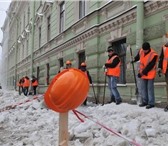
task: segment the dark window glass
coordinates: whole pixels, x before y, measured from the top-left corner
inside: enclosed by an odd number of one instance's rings
[[[83,61],[84,63],[86,59],[85,52],[80,52],[82,53],[79,53],[78,57],[79,63],[78,67],[80,67],[80,65]]]
[[[49,84],[49,78],[50,78],[49,74],[50,66],[49,68],[49,63],[46,64],[47,69],[47,73],[46,82],[48,86]]]
[[[39,49],[41,46],[41,27],[39,27]]]
[[[84,0],[80,0],[79,3],[79,19],[83,18],[85,15],[85,1]]]
[[[65,14],[65,2],[62,2],[60,5],[60,27],[59,31],[60,33],[63,32],[64,28],[64,24]]]
[[[50,29],[50,15],[47,19],[47,41],[51,40],[50,39],[50,32],[51,34]]]
[[[121,62],[121,68],[120,66],[121,71],[119,81],[119,83],[124,84],[126,83],[126,47],[127,47],[126,43],[126,39],[123,39],[112,43],[112,46],[115,52],[119,55]]]

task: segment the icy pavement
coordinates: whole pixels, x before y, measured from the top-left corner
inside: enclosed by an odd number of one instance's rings
[[[88,106],[80,106],[77,110],[83,113],[93,119],[101,123],[107,127],[118,132],[127,137],[134,140],[143,146],[168,146],[168,113],[159,108],[145,109],[145,107],[139,107],[136,105],[130,105],[126,103],[123,103],[119,105],[111,104],[107,104],[103,106],[90,103],[89,102]],[[28,102],[16,107],[15,109],[7,110],[0,113],[0,146],[58,146],[58,118],[59,114],[53,111],[46,108],[43,102],[43,98],[39,97],[40,100],[35,100]],[[69,146],[130,146],[130,144],[125,140],[104,129],[95,123],[81,116],[81,118],[86,122],[81,123],[73,113],[71,110],[69,113],[69,129],[70,137]],[[28,99],[32,99],[32,96],[26,97],[22,95],[20,97],[17,92],[13,91],[6,91],[0,90],[0,109],[6,106],[17,103],[22,102]]]

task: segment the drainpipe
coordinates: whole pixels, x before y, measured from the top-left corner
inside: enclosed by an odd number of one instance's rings
[[[137,16],[136,21],[137,19],[136,24],[136,49],[139,50],[137,49],[141,48],[143,41],[143,30],[144,16],[144,2],[142,1],[138,1],[137,4]]]
[[[15,83],[14,87],[15,91],[17,88],[17,84],[16,86],[17,82],[17,58],[18,44],[18,39],[17,41],[18,37],[18,20],[17,16],[15,17],[16,21],[16,28],[17,26],[16,31],[16,42],[15,55],[15,76],[14,80],[15,78],[14,85]]]
[[[35,2],[37,1],[33,1],[33,10],[32,23],[32,40],[31,53],[31,61],[30,66],[31,64],[30,69],[30,74],[32,77],[33,73],[33,59],[34,45],[34,38],[35,28],[35,24],[34,26],[35,22]]]
[[[137,19],[136,24],[136,52],[138,52],[138,51],[142,46],[144,38],[143,36],[143,32],[144,24],[143,26],[144,22],[144,2],[142,1],[138,1],[137,4],[137,17],[136,21]],[[141,79],[139,78],[137,78],[137,83],[139,94],[140,97],[141,95]],[[139,63],[138,61],[136,68],[137,66],[137,70],[139,70]]]

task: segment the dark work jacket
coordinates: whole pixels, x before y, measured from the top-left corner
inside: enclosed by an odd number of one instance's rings
[[[157,56],[155,56],[148,64],[144,69],[142,72],[142,74],[147,75],[149,71],[151,71],[155,65],[157,60]],[[140,60],[140,58],[139,51],[138,53],[134,58],[134,62],[136,62]],[[146,56],[151,50],[145,54]]]
[[[90,84],[92,84],[92,79],[90,74],[88,70],[86,70],[86,67],[80,67],[80,70],[87,73],[87,76],[89,80]]]
[[[32,80],[32,83],[34,83],[37,79],[35,76]]]

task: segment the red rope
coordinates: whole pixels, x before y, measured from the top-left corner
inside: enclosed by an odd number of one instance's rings
[[[80,121],[81,121],[81,120],[81,119],[78,114],[79,114],[88,119],[94,122],[105,129],[118,136],[124,139],[129,142],[129,143],[134,145],[137,146],[141,146],[141,145],[137,143],[133,140],[132,140],[117,132],[111,129],[100,123],[99,122],[92,119],[88,116],[87,116],[80,112],[76,110],[73,110],[73,114],[74,112],[75,114]],[[84,122],[84,120],[82,120],[82,122]]]
[[[5,107],[1,109],[0,108],[0,112],[1,112],[12,109],[16,108],[16,107],[25,103],[30,102],[34,100],[40,98],[38,96],[34,96],[33,99],[29,99],[22,102],[10,105]],[[44,96],[43,94],[41,97]]]

